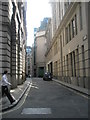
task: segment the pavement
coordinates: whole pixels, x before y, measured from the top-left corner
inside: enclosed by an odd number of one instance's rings
[[[10,103],[7,97],[5,95],[0,101],[0,112],[2,112],[8,110],[12,108],[16,105],[18,104],[18,103],[21,99],[27,90],[28,88],[32,83],[30,78],[26,80],[23,84],[18,86],[17,88],[10,90],[10,92],[12,95],[16,100],[17,101],[13,104],[10,104]],[[88,96],[90,96],[90,91],[89,93],[88,89],[83,88],[70,84],[62,82],[56,79],[53,79],[53,81],[57,82],[62,85],[71,89],[73,89],[84,94]]]
[[[59,81],[61,80],[54,79],[52,80],[64,86],[74,90],[83,94],[89,97],[90,97],[90,90],[85,88],[82,88],[82,87],[71,84],[69,84],[65,82]]]
[[[6,96],[2,97],[2,99],[0,99],[0,112],[3,112],[12,108],[18,104],[18,103],[21,99],[27,90],[31,83],[31,79],[27,79],[22,85],[18,85],[17,88],[10,90],[11,95],[16,99],[16,102],[12,103],[14,104],[11,104]]]

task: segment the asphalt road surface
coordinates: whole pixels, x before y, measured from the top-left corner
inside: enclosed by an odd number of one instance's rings
[[[83,95],[73,91],[53,81],[43,81],[43,79],[41,78],[33,78],[32,81],[32,87],[28,89],[28,90],[16,107],[15,106],[12,110],[6,111],[8,112],[3,113],[2,118],[21,118],[55,118],[88,118],[88,98],[84,96]]]

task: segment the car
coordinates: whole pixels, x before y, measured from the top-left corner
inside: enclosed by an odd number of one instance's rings
[[[52,80],[52,74],[49,72],[45,72],[43,78],[43,80],[49,81]]]
[[[28,75],[29,78],[31,78],[31,75]]]

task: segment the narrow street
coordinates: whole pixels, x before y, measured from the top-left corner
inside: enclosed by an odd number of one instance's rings
[[[88,118],[88,99],[84,96],[81,95],[83,94],[80,94],[69,89],[53,81],[43,81],[43,79],[41,78],[33,78],[32,81],[32,87],[28,89],[28,90],[24,96],[18,104],[18,105],[11,110],[4,113],[3,112],[2,118],[7,118],[5,119],[12,118],[46,118]]]
[[[0,120],[12,120],[24,119],[22,120],[31,119],[42,120],[42,118],[46,120],[59,118],[59,120],[62,118],[81,118],[89,119],[89,108],[90,94],[89,90],[90,86],[90,35],[89,33],[90,29],[89,25],[90,17],[89,10],[90,12],[90,0],[84,1],[78,1],[64,0],[66,1],[58,0],[43,0],[12,0],[6,1],[0,0],[0,87],[1,85],[0,94]],[[48,79],[54,79],[51,81],[43,81],[44,76]]]

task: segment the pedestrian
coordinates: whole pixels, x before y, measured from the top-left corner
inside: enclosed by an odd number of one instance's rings
[[[11,85],[11,84],[12,83],[8,82],[8,78],[7,77],[8,72],[9,71],[5,70],[1,80],[2,92],[2,98],[4,94],[7,96],[11,104],[14,102],[15,102],[15,100],[11,95],[8,89],[8,85],[12,86]]]

